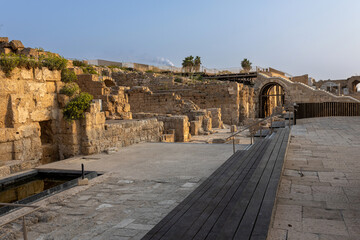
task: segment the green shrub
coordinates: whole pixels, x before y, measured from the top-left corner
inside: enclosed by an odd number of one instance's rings
[[[44,52],[44,49],[42,47],[39,47],[35,48],[38,52]]]
[[[62,70],[66,67],[67,63],[67,60],[54,54],[50,54],[49,56],[42,56],[38,58],[40,59],[36,59],[32,57],[28,57],[23,55],[11,54],[2,54],[0,57],[0,66],[1,70],[5,73],[6,77],[10,77],[12,72],[16,67],[30,69],[46,67],[50,70]]]
[[[73,82],[77,80],[77,77],[74,71],[64,68],[61,72],[61,80],[66,83],[68,83]]]
[[[18,67],[23,68],[29,69],[40,68],[42,67],[42,64],[36,59],[32,57],[30,57],[30,58],[23,55],[19,55],[21,56],[17,56],[19,60]]]
[[[203,80],[203,76],[201,75],[194,75],[193,79],[195,80],[202,81]]]
[[[67,83],[60,89],[60,93],[63,94],[64,94],[70,97],[74,96],[75,94],[79,94],[80,90],[79,86],[77,86],[79,85],[73,82],[69,83]]]
[[[18,66],[19,62],[19,58],[14,56],[4,55],[3,53],[0,58],[0,65],[1,69],[5,74],[6,77],[10,77],[11,76],[11,72]]]
[[[84,62],[81,60],[75,60],[77,59],[73,60],[73,66],[82,67],[87,67],[88,65]]]
[[[64,58],[56,55],[54,54],[50,54],[48,55],[40,58],[41,63],[42,61],[42,66],[46,67],[50,70],[62,70],[66,68],[67,63],[67,59]]]
[[[116,65],[110,65],[106,67],[110,68],[111,70],[116,69],[120,69],[120,67]]]
[[[106,70],[102,70],[101,75],[104,76],[110,76],[109,72]]]
[[[82,69],[84,74],[94,74],[98,75],[98,73],[95,69],[94,67],[87,65],[89,66],[83,67],[80,68]]]
[[[69,102],[65,107],[63,111],[63,112],[65,119],[69,120],[73,120],[80,119],[84,117],[84,112],[89,108],[91,100],[94,98],[91,94],[83,92]]]
[[[182,83],[182,79],[180,78],[175,78],[174,81],[180,83]]]

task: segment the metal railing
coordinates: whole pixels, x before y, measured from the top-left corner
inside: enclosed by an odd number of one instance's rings
[[[5,203],[0,203],[0,206],[4,206],[19,207],[24,207],[33,208],[31,211],[24,213],[18,216],[3,223],[0,223],[0,227],[4,227],[3,226],[21,218],[22,218],[22,222],[23,238],[24,240],[28,240],[27,235],[27,231],[26,227],[25,216],[34,212],[40,209],[42,207],[40,206],[24,204]]]
[[[262,132],[263,126],[260,124],[270,119],[270,132],[273,133],[273,126],[272,128],[273,122],[273,118],[282,115],[280,114],[275,114],[273,109],[273,113],[269,116],[254,123],[246,126],[240,130],[232,134],[228,137],[226,138],[225,143],[226,143],[232,140],[233,146],[233,153],[235,153],[235,136],[242,132],[251,128],[252,127],[259,126],[260,128],[260,137],[262,137]],[[295,115],[295,111],[294,107],[287,107],[287,114],[289,114],[289,127],[291,127],[291,121],[293,121],[293,125],[295,125],[295,120],[296,122]],[[253,140],[254,134],[251,134],[251,144],[253,144]],[[291,113],[293,114],[291,118]]]

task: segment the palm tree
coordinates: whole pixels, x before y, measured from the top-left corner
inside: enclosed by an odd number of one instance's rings
[[[194,65],[194,57],[191,55],[187,57],[186,56],[182,63],[182,67],[183,67],[185,71],[190,72],[192,72]]]
[[[200,72],[201,60],[202,59],[198,56],[196,56],[194,60],[194,64],[195,72]]]
[[[249,72],[251,70],[252,66],[251,67],[252,63],[247,59],[245,57],[241,63],[241,66],[245,72]]]

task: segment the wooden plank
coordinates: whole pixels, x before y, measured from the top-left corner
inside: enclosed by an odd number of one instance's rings
[[[263,141],[257,141],[251,149],[245,152],[240,156],[234,155],[219,168],[181,203],[151,230],[146,235],[143,239],[159,239],[171,228],[173,224],[177,222],[181,217],[192,205],[196,203],[198,199],[202,197],[211,187],[223,173],[230,170],[237,170],[242,161],[237,160],[247,157],[259,148],[263,143]]]
[[[232,212],[227,219],[223,225],[224,226],[218,234],[214,234],[214,227],[206,239],[214,239],[216,236],[216,239],[232,239],[237,230],[240,223],[247,208],[264,171],[268,163],[269,158],[274,150],[279,140],[284,134],[284,129],[281,129],[278,134],[275,142],[274,140],[271,147],[269,146],[257,168],[248,183],[242,194],[241,200],[237,202]]]
[[[275,167],[268,185],[258,216],[256,220],[255,226],[252,232],[250,240],[266,240],[271,219],[273,208],[275,202],[277,190],[279,186],[284,160],[289,139],[289,129],[285,135],[284,139],[283,139]]]
[[[212,179],[213,179],[220,174],[222,174],[229,166],[233,164],[233,163],[239,155],[245,155],[245,152],[237,152],[234,154],[224,163],[216,170],[214,172],[211,176],[204,181],[201,185],[186,198],[176,207],[164,218],[153,228],[145,235],[143,239],[152,239],[153,236],[162,228],[187,204],[192,200],[196,199],[196,197],[198,197],[199,192],[208,190],[206,189],[211,186]],[[261,143],[261,141],[257,141],[252,147],[257,148]]]
[[[278,157],[282,142],[285,136],[284,132],[279,140],[280,140],[275,147],[270,157],[269,157],[267,165],[262,174],[256,189],[252,197],[244,215],[242,220],[239,225],[234,238],[237,239],[243,238],[244,239],[250,239],[251,235],[255,223],[262,203],[273,171]]]
[[[225,208],[227,206],[238,199],[250,178],[257,167],[260,161],[262,156],[267,148],[266,146],[254,159],[249,161],[249,166],[236,178],[231,179],[231,185],[227,188],[221,188],[222,193],[216,198],[212,200],[208,206],[198,219],[194,222],[188,230],[185,235],[182,236],[182,239],[204,239],[210,230]]]
[[[198,219],[207,208],[209,212],[213,208],[211,203],[215,204],[219,202],[223,197],[226,192],[231,186],[238,175],[249,170],[245,169],[249,162],[252,164],[252,159],[263,152],[260,150],[256,150],[252,156],[246,159],[243,166],[235,171],[228,171],[223,174],[207,193],[202,196],[191,208],[182,215],[178,222],[171,227],[167,233],[163,235],[162,239],[176,239],[174,238],[182,239],[184,234],[198,221]],[[267,144],[262,144],[261,147],[266,148]],[[264,143],[268,143],[268,140],[265,140]],[[188,238],[193,237],[189,236]]]

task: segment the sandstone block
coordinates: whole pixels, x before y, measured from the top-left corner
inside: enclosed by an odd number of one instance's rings
[[[0,37],[0,43],[8,43],[9,41],[8,37]]]
[[[15,51],[17,50],[21,50],[24,49],[24,46],[20,40],[12,40],[10,43],[11,48]]]
[[[2,49],[0,45],[0,54],[8,54],[12,52],[11,48],[3,47]]]
[[[25,48],[23,49],[19,52],[20,54],[32,57],[37,57],[38,55],[38,51],[36,49],[30,48]]]

